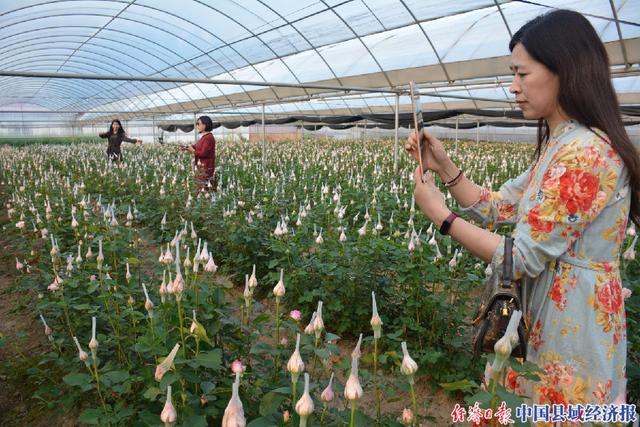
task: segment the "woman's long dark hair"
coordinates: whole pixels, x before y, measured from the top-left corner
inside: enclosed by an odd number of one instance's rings
[[[107,131],[108,136],[109,136],[113,135],[113,131],[112,128],[113,123],[118,123],[119,126],[118,135],[123,135],[126,133],[121,123],[118,119],[114,119],[109,126],[108,133]]]
[[[509,45],[511,52],[518,43],[522,43],[529,55],[559,77],[559,105],[569,117],[588,127],[601,129],[608,135],[612,146],[622,159],[627,170],[631,189],[631,205],[629,214],[632,221],[640,226],[640,158],[636,149],[628,137],[621,118],[617,97],[610,79],[609,62],[605,48],[594,29],[587,19],[577,12],[566,10],[555,10],[535,18],[527,23],[514,34]],[[550,133],[548,123],[540,118],[538,126],[537,145],[535,155],[536,162],[548,141]]]

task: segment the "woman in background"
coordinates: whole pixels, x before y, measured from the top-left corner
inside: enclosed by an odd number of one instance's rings
[[[216,192],[216,183],[214,178],[215,166],[215,146],[216,142],[211,132],[213,128],[213,123],[210,117],[206,116],[200,116],[196,122],[196,130],[202,135],[196,144],[186,146],[183,149],[194,154],[194,164],[196,167],[196,182],[198,191],[204,191],[208,188]]]
[[[107,154],[110,160],[117,161],[122,160],[121,145],[123,141],[134,143],[142,144],[142,139],[135,139],[127,137],[126,133],[121,123],[118,119],[113,119],[107,132],[101,133],[98,135],[102,138],[108,139],[108,143]]]

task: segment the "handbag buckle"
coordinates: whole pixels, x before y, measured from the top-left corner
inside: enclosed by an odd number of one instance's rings
[[[502,316],[509,316],[509,308],[505,299],[503,302],[503,305],[501,311]],[[513,300],[512,298],[511,303]]]

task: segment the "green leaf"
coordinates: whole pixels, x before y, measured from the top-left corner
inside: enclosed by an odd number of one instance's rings
[[[110,385],[117,384],[121,383],[125,381],[129,378],[129,373],[125,371],[111,371],[101,375],[100,378],[101,382],[108,386]]]
[[[279,260],[277,259],[271,259],[268,264],[268,268],[271,270],[279,264]]]
[[[185,426],[196,427],[207,427],[208,423],[207,425],[206,417],[202,415],[193,415],[189,417],[184,419],[184,424]]]
[[[326,333],[325,340],[328,341],[336,341],[340,339],[341,337],[335,334],[331,333]]]
[[[195,336],[199,339],[205,342],[210,345],[211,345],[210,341],[207,335],[207,333],[203,325],[196,320],[192,321],[196,324]]]
[[[322,359],[326,359],[330,357],[331,352],[326,348],[323,348],[319,349],[315,349],[315,354]]]
[[[214,349],[207,352],[200,353],[196,359],[201,366],[211,369],[219,369],[222,364],[222,353],[220,349]]]
[[[97,290],[99,286],[99,282],[98,281],[94,281],[89,283],[86,289],[86,291],[88,294],[92,294],[93,293]]]
[[[129,406],[124,406],[127,404],[121,400],[113,407],[113,418],[116,420],[124,420],[134,415],[134,409]]]
[[[281,387],[273,390],[270,392],[282,394],[287,396],[291,394],[292,392],[292,387],[290,386],[284,386],[286,387]]]
[[[491,393],[485,391],[481,391],[473,395],[465,398],[465,402],[470,405],[474,405],[477,401],[480,407],[486,408],[490,407],[493,396]]]
[[[123,382],[125,383],[113,385],[111,388],[113,392],[121,394],[127,394],[131,392],[131,383],[129,382]]]
[[[82,423],[92,425],[96,425],[100,424],[100,417],[102,413],[101,409],[91,408],[86,410],[79,416],[78,421]]]
[[[149,387],[142,396],[149,400],[154,401],[158,395],[162,393],[162,391],[157,387]]]
[[[137,258],[133,257],[128,257],[130,258],[127,258],[128,263],[132,265],[141,263],[139,262],[141,261]]]
[[[424,357],[421,358],[421,360],[428,364],[434,364],[440,359],[443,354],[441,352],[435,351],[430,350],[429,352],[428,350]]]
[[[259,413],[263,416],[267,416],[275,412],[277,412],[279,407],[284,400],[287,399],[287,396],[274,391],[270,391],[263,396],[261,400],[260,405]]]
[[[267,343],[263,342],[257,342],[252,346],[250,350],[250,354],[270,353],[272,351],[273,347]]]
[[[271,316],[270,315],[266,313],[263,313],[259,315],[253,320],[253,322],[256,326],[257,325],[264,323],[270,320],[271,318]]]
[[[92,379],[90,375],[82,373],[72,373],[63,377],[63,381],[68,385],[80,387],[84,392],[92,388],[92,384],[91,383]]]
[[[255,419],[249,423],[248,423],[246,427],[271,427],[278,426],[278,424],[264,417],[260,417],[260,418]]]
[[[200,384],[200,385],[204,393],[208,394],[216,388],[216,385],[209,381],[205,381],[201,383]]]

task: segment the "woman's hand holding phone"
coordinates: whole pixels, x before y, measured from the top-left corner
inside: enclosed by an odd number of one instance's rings
[[[440,140],[423,129],[422,148],[423,171],[430,170],[440,174],[440,173],[450,161],[443,144]],[[405,145],[405,150],[417,161],[419,161],[418,146],[418,140],[416,132],[411,132]]]

